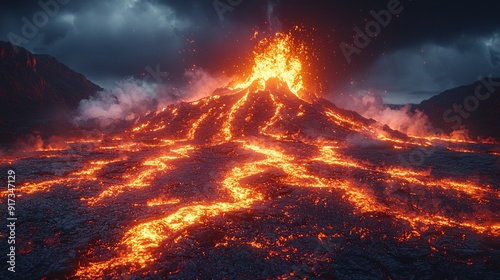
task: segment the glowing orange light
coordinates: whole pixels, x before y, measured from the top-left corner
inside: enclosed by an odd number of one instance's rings
[[[302,64],[299,58],[298,54],[304,53],[304,47],[300,46],[294,49],[294,44],[290,35],[282,33],[277,33],[273,39],[264,39],[260,41],[254,53],[254,64],[250,75],[245,82],[238,84],[233,88],[238,89],[247,88],[256,81],[260,90],[265,89],[265,82],[272,78],[276,78],[287,84],[292,93],[301,98],[300,91],[304,89],[304,84],[301,72],[302,70]]]
[[[41,192],[49,192],[53,187],[73,189],[80,193],[88,187],[92,190],[80,198],[90,208],[100,209],[117,203],[130,202],[134,207],[130,210],[137,218],[121,231],[120,239],[107,245],[116,252],[107,256],[99,255],[91,245],[87,253],[93,257],[90,261],[81,263],[74,276],[83,278],[122,277],[134,274],[157,260],[166,243],[177,243],[189,235],[193,225],[200,224],[211,218],[223,221],[226,214],[265,207],[276,191],[275,186],[301,190],[291,194],[293,199],[311,189],[307,196],[314,205],[326,205],[327,201],[310,195],[319,191],[326,196],[330,194],[352,206],[352,215],[386,213],[412,229],[398,239],[403,242],[433,226],[438,230],[442,227],[456,227],[496,237],[500,236],[500,225],[497,214],[483,211],[500,199],[500,191],[489,185],[481,185],[479,180],[455,180],[433,176],[430,169],[422,171],[363,160],[346,152],[346,137],[321,138],[317,136],[290,138],[307,129],[313,116],[320,119],[321,129],[345,132],[372,141],[385,142],[384,148],[399,153],[414,146],[426,147],[441,143],[449,144],[448,150],[464,153],[475,153],[469,140],[433,136],[427,137],[402,137],[357,116],[335,108],[305,102],[279,90],[266,90],[264,98],[253,94],[251,86],[263,91],[269,79],[276,78],[286,84],[294,95],[303,100],[304,86],[300,56],[304,51],[303,46],[295,47],[290,35],[279,33],[271,39],[262,39],[255,52],[254,65],[248,78],[234,88],[245,89],[232,95],[216,95],[183,105],[170,105],[121,134],[105,140],[97,140],[90,157],[60,173],[49,174],[24,183],[19,192],[27,196]],[[214,246],[230,246],[236,242],[242,242],[258,250],[267,251],[268,258],[278,256],[286,260],[297,250],[288,241],[298,237],[308,237],[302,230],[298,233],[277,236],[273,241],[261,235],[249,240],[227,235]],[[452,198],[475,205],[471,213],[448,213],[435,206],[442,202],[439,197]],[[194,185],[196,193],[216,188],[217,198],[176,194],[173,182],[187,182],[178,189]],[[63,160],[68,159],[63,149],[45,148],[22,156],[26,158],[54,157]],[[368,238],[371,233],[369,228],[355,226],[349,229],[349,235],[356,234],[362,239]],[[22,158],[0,158],[0,165],[13,164]],[[281,209],[284,218],[294,218],[288,204]],[[301,124],[301,120],[308,121],[305,126],[291,129],[285,124],[293,122]],[[242,131],[241,127],[248,124],[258,133],[252,134]],[[265,100],[264,114],[259,116],[258,100]],[[345,235],[327,235],[321,232],[316,237],[321,240]],[[68,141],[64,147],[90,142],[84,139],[80,141]],[[181,176],[189,167],[195,167],[185,179]],[[206,172],[203,181],[196,179],[197,172]],[[141,208],[147,210],[147,216],[134,212]],[[431,201],[427,201],[428,194],[439,194]],[[0,189],[0,195],[6,197],[7,191]],[[488,153],[495,156],[500,156],[497,150]],[[199,139],[204,139],[203,145],[197,145]],[[280,246],[280,251],[270,247]],[[421,203],[413,205],[412,200]],[[221,163],[211,164],[220,159]]]

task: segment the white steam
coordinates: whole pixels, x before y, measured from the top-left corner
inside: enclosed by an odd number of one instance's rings
[[[381,96],[372,93],[368,93],[364,95],[338,95],[334,97],[332,101],[338,106],[342,108],[354,111],[366,118],[371,118],[394,129],[409,135],[413,135],[420,136],[432,134],[433,130],[432,126],[429,122],[427,116],[423,113],[419,111],[413,112],[411,110],[410,105],[406,105],[401,108],[397,109],[392,108],[384,104]]]
[[[79,114],[74,120],[77,124],[90,121],[94,121],[102,127],[106,127],[118,121],[130,121],[147,112],[153,105],[153,101],[157,95],[155,89],[146,85],[141,85],[132,79],[128,79],[118,83],[114,89],[101,91],[88,99],[81,101],[78,109]]]
[[[96,124],[102,127],[108,127],[122,121],[134,121],[145,115],[149,112],[153,112],[173,103],[183,101],[193,101],[208,96],[217,88],[222,86],[226,86],[230,79],[224,76],[213,76],[200,69],[190,71],[186,71],[184,75],[188,78],[188,82],[185,86],[177,87],[161,84],[150,84],[130,78],[118,82],[115,88],[110,90],[104,90],[89,98],[80,102],[77,114],[73,121],[77,125],[92,124]]]
[[[191,102],[211,95],[216,88],[227,86],[231,79],[224,75],[213,75],[201,69],[194,69],[196,70],[187,71],[183,74],[189,81],[186,85],[180,88],[163,87],[160,96],[158,110],[170,104],[181,101]]]
[[[278,4],[279,0],[268,0],[267,3],[267,19],[269,26],[270,29],[276,31],[281,31],[282,29],[282,24],[278,18],[275,14],[275,9]]]

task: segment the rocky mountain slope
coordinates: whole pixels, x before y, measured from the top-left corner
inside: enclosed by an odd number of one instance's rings
[[[412,107],[423,112],[428,116],[431,123],[435,128],[445,131],[447,133],[464,128],[468,131],[470,136],[475,139],[480,138],[491,138],[500,139],[500,78],[494,79],[486,78],[473,84],[459,87],[445,91]]]
[[[2,131],[1,142],[10,142],[36,128],[46,131],[48,123],[56,121],[60,123],[67,121],[70,112],[76,108],[80,100],[87,98],[101,88],[88,80],[82,75],[75,72],[49,55],[41,55],[33,54],[23,48],[14,46],[6,42],[0,42],[0,127]]]

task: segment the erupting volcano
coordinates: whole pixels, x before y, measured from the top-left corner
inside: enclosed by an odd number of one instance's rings
[[[500,151],[498,144],[477,142],[435,135],[426,137],[406,135],[356,113],[341,109],[309,89],[303,74],[307,51],[288,34],[279,33],[263,40],[256,47],[252,69],[247,75],[201,100],[173,104],[143,117],[136,123],[120,132],[96,138],[68,139],[58,146],[21,153],[1,160],[2,166],[18,166],[19,242],[23,268],[21,274],[51,277],[111,278],[234,279],[341,279],[371,276],[380,279],[411,279],[426,275],[436,279],[448,277],[485,278],[499,276],[500,196],[498,170]],[[415,150],[422,151],[428,164],[422,167],[410,165]]]

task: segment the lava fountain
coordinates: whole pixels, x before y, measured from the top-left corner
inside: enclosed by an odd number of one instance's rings
[[[304,84],[302,74],[302,63],[299,56],[306,56],[304,44],[299,44],[294,42],[290,34],[278,33],[273,38],[265,38],[259,42],[254,53],[254,64],[251,73],[244,82],[238,84],[232,89],[246,89],[256,82],[257,88],[253,90],[265,90],[267,80],[274,78],[285,83],[288,87],[290,91],[301,99],[301,94],[304,90]]]

